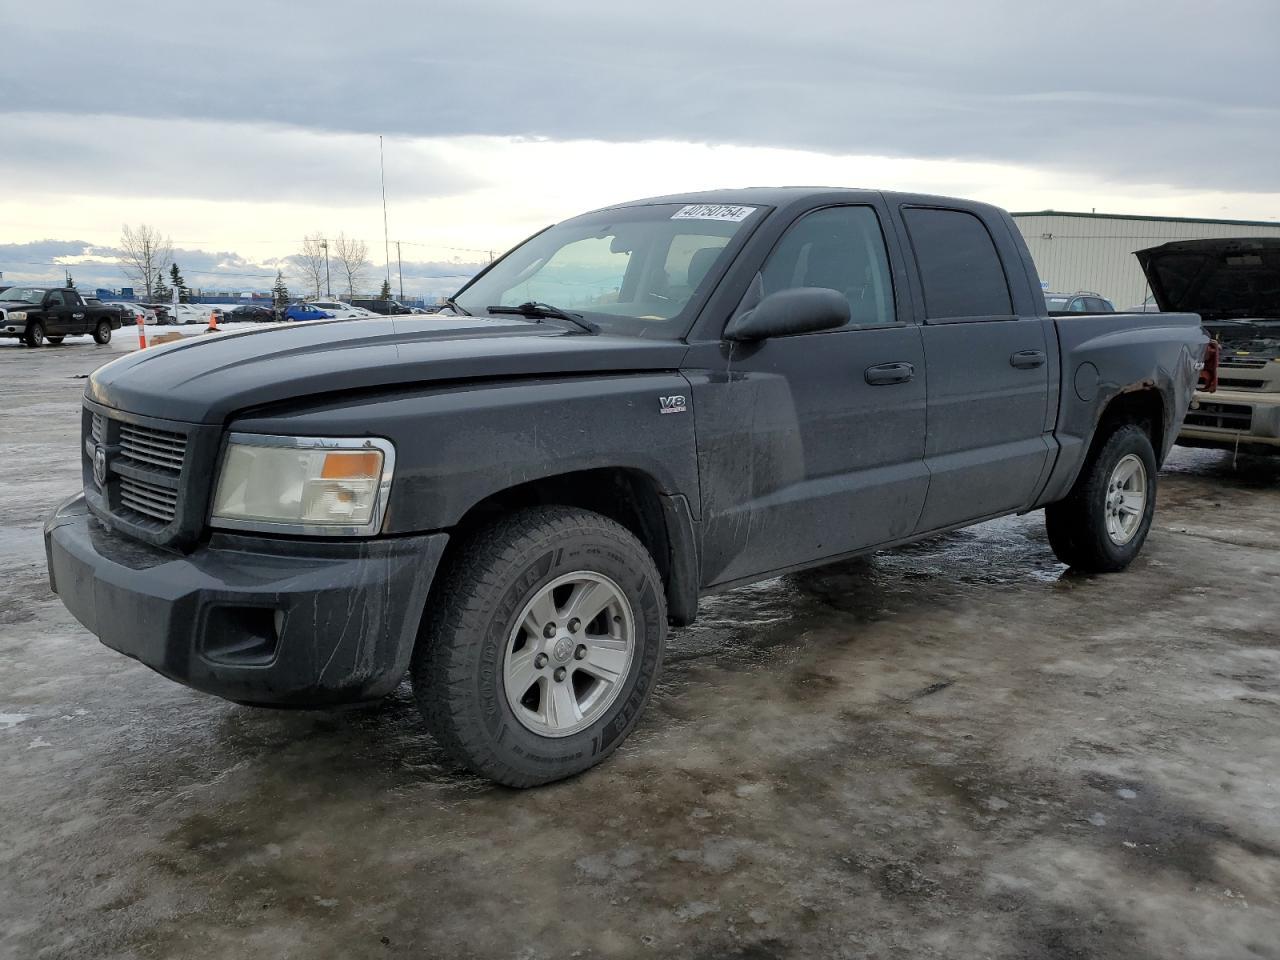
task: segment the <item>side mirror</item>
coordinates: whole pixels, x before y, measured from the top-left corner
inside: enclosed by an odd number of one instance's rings
[[[838,328],[850,323],[851,313],[848,301],[842,294],[827,288],[801,287],[779,291],[765,297],[753,308],[741,314],[729,323],[724,335],[726,339],[738,341],[753,341]]]

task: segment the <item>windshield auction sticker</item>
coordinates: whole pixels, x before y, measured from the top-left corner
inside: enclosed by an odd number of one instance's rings
[[[690,204],[683,207],[672,215],[671,219],[690,219],[741,222],[753,213],[758,208],[751,206],[716,204]]]

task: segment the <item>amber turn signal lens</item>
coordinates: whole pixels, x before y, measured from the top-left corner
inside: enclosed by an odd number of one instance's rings
[[[377,478],[381,473],[383,454],[376,450],[361,450],[359,451],[334,451],[326,454],[321,474],[321,479],[332,479],[336,480]]]

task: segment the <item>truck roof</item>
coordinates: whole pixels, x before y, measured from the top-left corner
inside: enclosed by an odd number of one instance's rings
[[[703,204],[707,203],[770,206],[781,208],[793,205],[802,205],[817,199],[850,202],[863,202],[880,197],[891,203],[903,203],[927,205],[942,205],[963,209],[983,209],[1005,215],[1004,211],[992,205],[970,200],[932,195],[862,188],[818,186],[777,186],[719,189],[675,194],[645,198],[606,206],[598,209],[605,210],[634,206],[661,204]]]

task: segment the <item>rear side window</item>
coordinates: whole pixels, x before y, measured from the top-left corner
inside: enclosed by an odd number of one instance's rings
[[[964,211],[927,208],[904,208],[903,214],[910,236],[922,282],[927,317],[934,320],[972,317],[1011,316],[1013,312],[1007,281],[993,240],[979,217]]]
[[[834,290],[846,297],[850,305],[852,327],[896,323],[892,280],[885,245],[878,218],[874,210],[866,206],[843,206],[823,209],[807,214],[788,229],[770,254],[761,271],[764,295],[798,287],[820,287]]]

